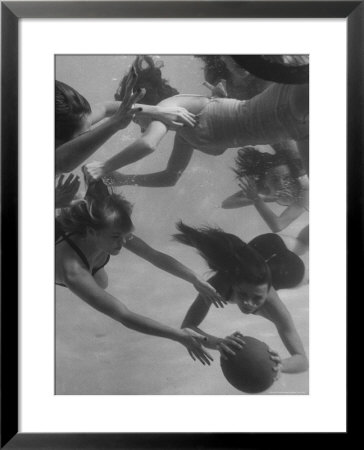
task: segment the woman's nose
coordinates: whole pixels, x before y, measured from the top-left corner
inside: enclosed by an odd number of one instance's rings
[[[244,301],[243,303],[248,306],[253,306],[253,303],[251,298],[249,298],[245,300]]]

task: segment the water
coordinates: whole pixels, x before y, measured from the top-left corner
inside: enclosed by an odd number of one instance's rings
[[[122,394],[242,394],[226,382],[220,369],[218,352],[211,351],[214,361],[211,367],[205,367],[191,359],[183,346],[168,340],[144,335],[128,329],[91,308],[64,288],[56,287],[56,394],[118,395]],[[137,235],[153,247],[176,258],[200,274],[209,275],[207,266],[194,250],[172,241],[171,236],[175,231],[175,223],[181,219],[189,225],[216,225],[246,241],[270,231],[253,206],[226,211],[220,207],[222,200],[238,190],[232,169],[236,150],[228,150],[223,156],[214,157],[195,151],[192,160],[176,186],[167,188],[123,187],[120,191],[134,204],[133,217]],[[109,277],[109,292],[127,305],[131,310],[172,326],[179,327],[190,305],[197,295],[191,285],[158,269],[125,249],[117,256],[112,258],[106,267]],[[72,86],[87,98],[91,104],[111,100],[121,78],[135,56],[60,56],[56,62],[56,78]],[[273,324],[260,317],[242,315],[234,304],[222,309],[212,307],[201,328],[217,336],[226,336],[237,330],[262,340],[286,358],[288,354]],[[163,76],[182,93],[209,95],[209,91],[202,85],[203,77],[201,61],[191,56],[164,56]],[[279,295],[292,314],[307,353],[309,349],[309,322],[308,284],[295,289],[279,291]],[[123,173],[147,173],[164,169],[172,148],[174,133],[169,133],[154,154],[124,169]],[[104,160],[129,144],[139,135],[139,128],[134,123],[114,136],[89,159]],[[308,394],[308,373],[293,375],[283,374],[266,394]],[[284,235],[295,236],[309,221],[306,213],[284,230]],[[283,207],[270,204],[275,213],[283,212]],[[307,263],[307,254],[303,259]]]

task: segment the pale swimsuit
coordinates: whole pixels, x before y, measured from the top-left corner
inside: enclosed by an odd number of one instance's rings
[[[228,98],[211,98],[205,107],[197,115],[199,124],[193,128],[184,127],[177,131],[179,135],[194,148],[202,151],[218,153],[222,152],[228,148],[232,148],[249,145],[272,144],[291,139],[298,141],[308,139],[308,114],[304,117],[295,117],[292,106],[292,100],[297,85],[287,85],[274,83],[261,93],[251,99],[242,101]]]

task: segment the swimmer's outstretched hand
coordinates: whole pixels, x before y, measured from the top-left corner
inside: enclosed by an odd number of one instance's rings
[[[278,353],[275,351],[269,348],[269,350],[268,351],[270,355],[270,359],[276,363],[276,366],[271,369],[276,372],[276,374],[274,379],[276,382],[280,376],[282,368],[282,361]]]
[[[243,195],[247,198],[253,201],[259,200],[259,196],[255,181],[252,177],[244,176],[242,177],[241,177],[238,184],[240,188]]]
[[[135,107],[135,104],[143,98],[146,92],[145,89],[139,89],[134,92],[135,86],[137,82],[138,77],[137,72],[133,64],[127,76],[125,93],[123,98],[121,100],[121,104],[118,110],[113,117],[117,124],[119,129],[123,129],[129,125],[131,121],[137,113],[142,111],[142,107]]]
[[[214,86],[206,81],[205,80],[202,84],[208,88],[211,91],[212,95],[212,96],[217,97],[224,98],[228,97],[227,91],[226,88],[226,80],[222,79],[216,86]]]
[[[211,284],[203,280],[204,279],[197,278],[195,282],[193,284],[196,290],[201,294],[205,301],[211,303],[218,308],[220,307],[223,308],[227,303],[227,302],[214,288]]]
[[[237,331],[232,334],[228,336],[223,339],[220,339],[215,348],[220,352],[222,358],[226,360],[231,356],[235,356],[236,352],[244,348],[245,344],[244,337],[242,333]]]
[[[187,349],[191,357],[194,361],[198,360],[204,365],[210,365],[213,360],[212,356],[202,347],[203,343],[207,341],[207,337],[204,336],[190,329],[185,328],[181,330],[181,334],[180,343],[184,345]]]
[[[72,201],[74,198],[80,186],[80,178],[72,173],[64,180],[64,173],[59,178],[55,190],[55,208],[62,208],[70,206]]]

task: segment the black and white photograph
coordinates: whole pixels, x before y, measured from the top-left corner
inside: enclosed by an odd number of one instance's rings
[[[309,54],[238,55],[196,54],[55,54],[55,109],[55,395],[306,395],[310,393],[309,374]]]

